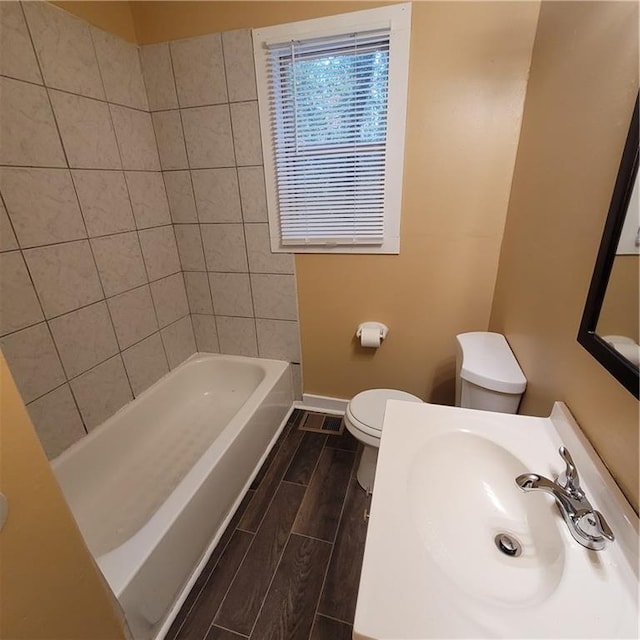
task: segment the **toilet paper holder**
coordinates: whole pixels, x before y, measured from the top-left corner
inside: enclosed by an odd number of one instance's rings
[[[363,331],[375,330],[379,331],[380,341],[383,341],[387,336],[389,330],[387,326],[381,322],[369,321],[360,324],[356,332],[356,337],[360,339]]]

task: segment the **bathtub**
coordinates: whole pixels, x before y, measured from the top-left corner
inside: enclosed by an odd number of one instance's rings
[[[212,354],[195,354],[52,462],[53,469],[88,547],[123,609],[134,639],[162,638],[188,592],[285,423],[293,401],[291,373],[287,362]]]

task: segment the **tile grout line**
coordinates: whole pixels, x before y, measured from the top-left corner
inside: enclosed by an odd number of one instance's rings
[[[256,533],[258,529],[259,529],[263,522],[269,509],[275,498],[275,496],[283,480],[286,470],[285,470],[280,477],[280,478],[271,498],[268,503],[262,516],[256,526]],[[274,456],[274,458],[269,466],[269,470],[276,461]],[[301,441],[296,448],[295,452],[293,452],[292,457],[296,453],[301,443]],[[257,492],[260,487],[260,485],[256,489],[256,493],[252,498],[252,502],[254,498],[255,499]],[[278,451],[279,453],[284,445],[284,440],[281,446]],[[290,431],[285,438],[289,437]],[[263,478],[260,484],[264,481],[264,478]]]
[[[71,172],[69,159],[51,97],[50,90],[47,86],[46,91],[58,132],[65,157],[71,181],[74,191],[77,203],[85,229],[87,236],[87,242],[102,291],[105,306],[115,340],[118,353],[131,395],[131,398],[135,398],[135,394],[131,380],[124,361],[110,307],[107,302],[107,298],[103,275],[101,273],[96,259],[93,245],[89,239],[88,229],[85,216],[75,182]],[[95,57],[98,74],[98,78],[106,100],[107,94],[104,83],[93,36],[91,29],[88,25],[87,30],[93,53]],[[107,111],[109,115],[109,120],[117,146],[119,159],[121,167],[123,170],[122,158],[120,152],[108,102],[106,102]],[[129,206],[131,206],[130,196],[127,190],[129,201]],[[75,394],[70,384],[71,390],[75,399]],[[123,177],[126,185],[126,180],[123,172]],[[103,361],[105,362],[116,354]]]
[[[43,81],[43,87],[51,113],[61,149],[66,165],[66,170],[69,171],[69,176],[85,231],[88,235],[86,224],[75,185],[72,179],[69,167],[69,160],[51,98],[49,91],[46,85],[46,80],[30,26],[22,3],[20,3],[20,11],[23,18],[29,39],[40,74]],[[44,320],[47,330],[60,364],[65,379],[65,383],[68,383],[70,393],[86,434],[87,436],[89,431],[85,417],[81,411],[79,402],[70,383],[70,379],[63,361],[60,350],[55,339],[50,323],[50,319],[47,318],[41,298],[40,294],[35,286],[35,282],[23,251],[22,256],[24,261],[36,295],[42,308]],[[105,302],[106,298],[103,285],[99,276],[97,264],[90,244],[87,239],[95,270],[98,275],[98,280]],[[111,327],[115,335],[115,331],[111,317],[109,316]],[[10,217],[9,211],[6,207],[8,217]],[[51,393],[51,389],[46,393]]]
[[[314,621],[318,615],[318,610],[321,602],[329,571],[335,550],[336,546],[336,542],[343,520],[347,499],[350,494],[352,487],[352,483],[356,459],[355,452],[349,475],[349,481],[342,502],[340,514],[331,546],[331,550],[324,574],[321,588],[320,590],[313,617]]]
[[[289,544],[293,527],[306,493],[306,488],[303,497],[294,518],[281,554],[275,567],[259,608],[255,618],[248,637],[251,638],[261,614],[272,585],[285,552]],[[282,478],[274,492],[274,498],[282,482]],[[302,439],[295,451],[292,455],[291,460],[294,457],[302,441]],[[282,477],[286,474],[285,470]],[[287,438],[290,434],[290,431],[287,435]],[[289,466],[287,465],[287,470]]]
[[[138,284],[133,287],[104,298],[100,298],[88,303],[56,315],[47,316],[43,312],[43,320],[35,322],[18,329],[10,331],[0,336],[0,339],[13,335],[43,322],[48,322],[71,314],[102,302],[108,302],[120,296],[143,288],[175,276],[181,273],[180,270],[170,274],[143,284]],[[2,254],[17,253],[18,249],[6,252],[2,252]],[[163,328],[176,321],[174,321],[162,327]],[[181,319],[185,316],[183,316],[177,319]]]
[[[254,632],[274,580],[283,558],[286,549],[290,542],[296,520],[308,491],[308,488],[314,475],[319,463],[320,456],[319,455],[310,478],[310,481],[305,490],[304,494],[290,528],[282,553],[275,568],[259,609],[251,629],[249,636],[251,638]],[[289,465],[287,465],[287,470],[288,470],[296,454],[302,443],[302,437],[295,452],[293,452]],[[299,422],[291,428],[298,430]],[[285,471],[279,484],[279,487],[284,480]]]
[[[37,87],[55,91],[69,95],[109,105],[111,104],[118,107],[129,109],[142,113],[151,113],[150,111],[121,102],[110,101],[107,97],[105,88],[103,82],[103,88],[105,96],[104,99],[93,96],[90,96],[67,89],[48,84],[41,71],[43,79],[43,83],[38,83],[22,78],[15,77],[4,73],[0,73],[0,78],[3,78]],[[94,53],[96,53],[96,60],[99,71],[101,72],[100,66],[94,46]],[[79,18],[89,26],[94,27],[81,18]],[[25,15],[25,23],[28,23]],[[36,55],[38,63],[40,62]],[[92,37],[93,44],[93,34]]]
[[[232,586],[248,554],[255,539],[256,534],[252,534],[252,538],[248,545],[246,550],[233,575],[222,597],[218,606],[211,619],[211,623],[208,628],[205,634],[204,639],[207,636],[210,630],[214,625],[215,618],[216,618]],[[237,531],[237,527],[233,532]]]
[[[167,367],[167,371],[171,371],[167,351],[162,337],[160,321],[156,302],[153,295],[147,262],[143,249],[139,231],[140,230],[136,229],[136,236],[148,285],[149,285],[152,304],[162,347]],[[122,169],[124,171],[123,155],[120,141],[117,134],[110,103],[107,101],[107,110],[109,115],[109,119],[115,140]],[[105,94],[105,98],[108,98],[106,89],[99,61],[92,30],[89,29],[90,36],[98,69],[99,76],[102,83],[103,90]],[[134,390],[130,375],[123,357],[122,356],[124,370],[132,392],[132,398],[136,398],[138,394]],[[129,186],[125,178],[125,187],[134,219],[134,224],[137,226],[133,212],[133,206]],[[158,165],[160,169],[159,153],[156,140],[156,153],[158,156]],[[147,111],[152,127],[151,115]],[[109,309],[110,316],[113,324],[110,310]],[[140,67],[140,72],[142,76],[142,70]],[[146,94],[146,86],[145,88],[145,96]],[[155,131],[154,133],[154,141],[155,139]],[[175,232],[174,234],[174,242],[175,240]]]
[[[246,636],[246,635],[229,628],[223,626],[219,624],[212,623],[212,625],[210,626],[208,631],[210,631],[214,626],[220,629],[222,629],[231,633],[238,636],[238,637],[243,638],[249,639],[249,636]]]
[[[353,627],[353,621],[351,622],[342,619],[322,613],[317,612],[314,618],[321,617],[323,617],[343,624]]]
[[[209,572],[200,588],[194,598],[194,599],[185,615],[183,620],[174,634],[172,638],[169,638],[167,630],[166,640],[175,640],[178,638],[179,634],[187,619],[193,610],[197,603],[203,590],[208,583],[215,569],[218,565],[232,538],[237,528],[237,527],[229,534],[229,538],[224,545],[216,562]],[[184,602],[176,616],[180,614],[184,605]],[[206,563],[200,575],[203,573],[207,566]],[[217,546],[217,544],[212,551],[212,556]],[[221,537],[226,533],[226,528]],[[190,591],[187,597],[192,593]]]
[[[105,363],[113,358],[120,356],[128,349],[137,345],[157,333],[161,333],[159,329],[154,331],[146,336],[128,346],[123,351],[119,351],[111,355],[78,374],[70,378],[66,378],[65,382],[52,388],[44,393],[25,404],[30,404],[40,399],[49,393],[58,389],[66,384],[69,384],[74,381]],[[165,327],[166,328],[173,325],[187,317],[188,313]],[[25,328],[32,328],[40,324],[47,324],[45,320],[44,322],[40,322],[35,325],[31,325]],[[12,335],[11,333],[6,335]]]
[[[174,637],[176,640],[179,638],[180,632],[194,609],[201,595],[213,576],[214,572],[228,547],[231,540],[237,529],[236,527],[227,542],[217,561],[199,592],[192,605],[177,631]],[[243,555],[233,576],[230,581],[229,585],[225,592],[220,604],[213,615],[209,626],[203,637],[204,639],[213,625],[213,621],[215,618],[222,603],[226,597],[227,593],[246,557],[255,536],[256,535],[249,532],[241,531],[250,535],[251,535],[252,539]],[[193,640],[189,638],[184,640]]]
[[[260,342],[258,338],[258,330],[255,307],[255,300],[253,290],[253,284],[251,278],[251,268],[249,260],[249,256],[244,216],[244,208],[242,204],[239,175],[239,167],[236,146],[236,137],[234,133],[234,129],[231,105],[226,67],[226,56],[224,50],[224,39],[221,33],[220,37],[223,63],[223,68],[225,76],[225,84],[227,95],[227,106],[229,117],[232,144],[234,155],[236,181],[242,224],[242,230],[244,245],[244,254],[246,261],[250,296],[253,313],[253,323],[255,338],[255,343],[257,358],[261,353]],[[252,45],[252,54],[253,52],[253,43]]]
[[[167,47],[172,80],[176,95],[176,99],[178,106],[177,112],[181,130],[190,183],[193,197],[196,216],[197,227],[204,264],[207,275],[207,289],[211,303],[212,313],[218,347],[220,352],[220,343],[218,327],[213,300],[208,271],[207,259],[202,232],[200,217],[193,178],[193,171],[187,145],[181,106],[176,77],[172,52],[170,42],[167,42]],[[187,293],[187,299],[190,311],[192,327],[197,351],[199,347],[193,323],[193,315]],[[185,280],[185,291],[186,289],[186,278]],[[174,234],[175,232],[175,222],[174,224]]]

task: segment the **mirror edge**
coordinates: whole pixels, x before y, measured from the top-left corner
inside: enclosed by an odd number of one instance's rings
[[[628,390],[640,400],[640,382],[639,369],[626,359],[595,332],[611,271],[618,241],[626,213],[634,181],[638,171],[639,115],[639,97],[637,94],[633,114],[617,176],[593,273],[577,338],[578,342]]]

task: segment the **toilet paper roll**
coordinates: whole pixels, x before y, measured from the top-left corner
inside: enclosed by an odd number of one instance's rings
[[[380,329],[371,327],[373,328],[363,328],[360,336],[361,346],[367,348],[376,348],[380,347],[381,342]]]

